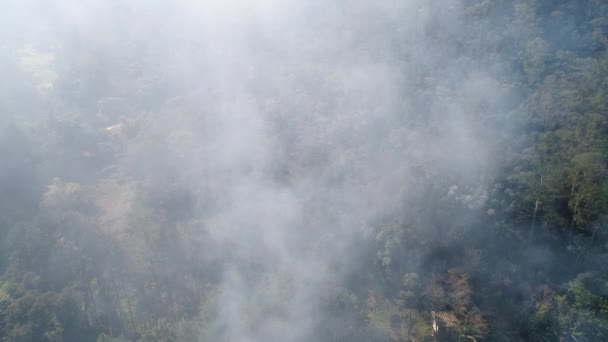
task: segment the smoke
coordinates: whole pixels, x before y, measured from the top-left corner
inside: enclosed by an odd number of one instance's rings
[[[18,63],[34,84],[41,108],[52,108],[47,115],[62,122],[74,120],[79,129],[102,136],[106,145],[85,147],[84,141],[77,142],[80,159],[107,158],[93,166],[81,165],[75,171],[49,165],[47,179],[58,177],[113,186],[98,205],[105,213],[104,230],[126,239],[138,197],[129,195],[133,187],[101,181],[113,174],[132,181],[151,203],[163,203],[170,192],[182,193],[187,198],[164,211],[205,234],[204,242],[192,243],[202,259],[218,261],[217,295],[205,338],[212,341],[311,341],[326,317],[322,313],[323,301],[335,287],[345,286],[349,277],[361,271],[357,262],[366,251],[355,249],[355,241],[371,238],[379,225],[426,221],[432,179],[442,179],[446,195],[457,187],[459,199],[481,209],[495,166],[492,122],[485,113],[506,111],[509,90],[500,86],[506,66],[496,61],[489,64],[465,53],[460,38],[466,29],[461,1],[237,1],[63,1],[48,3],[28,1],[9,9],[25,20],[23,39],[5,37],[6,42],[23,42]],[[85,113],[74,119],[70,114]],[[415,270],[416,264],[403,267]]]

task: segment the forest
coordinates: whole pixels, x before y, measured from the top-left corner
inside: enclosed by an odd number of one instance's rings
[[[608,341],[608,2],[603,0],[174,0],[26,0],[0,2],[0,325],[0,342],[159,342],[164,341],[299,342]]]

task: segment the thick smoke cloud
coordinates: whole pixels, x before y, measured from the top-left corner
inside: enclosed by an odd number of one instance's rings
[[[418,234],[442,234],[427,230],[430,179],[445,177],[455,186],[444,191],[473,209],[483,208],[496,164],[491,136],[494,128],[480,113],[507,111],[509,90],[499,86],[508,66],[464,54],[459,36],[465,31],[460,1],[185,1],[62,1],[47,3],[28,1],[5,4],[1,19],[15,30],[3,33],[3,48],[19,48],[20,54],[2,58],[22,68],[18,76],[34,85],[25,91],[39,104],[28,111],[31,120],[41,117],[72,123],[77,131],[95,132],[107,142],[106,147],[92,146],[74,136],[74,159],[67,158],[65,165],[49,165],[40,182],[50,184],[53,178],[85,183],[115,173],[133,181],[139,192],[147,194],[145,199],[132,195],[133,187],[107,180],[105,196],[98,199],[104,231],[119,239],[127,239],[138,201],[164,204],[166,192],[180,193],[183,199],[165,211],[199,230],[204,241],[190,242],[202,259],[216,263],[219,287],[205,338],[211,341],[311,341],[326,319],[321,306],[330,286],[342,286],[360,271],[358,262],[367,251],[356,248],[355,240],[373,239],[377,225],[418,224]],[[171,259],[159,272],[171,275],[177,261]],[[80,160],[93,155],[101,161],[84,164]],[[414,272],[419,264],[400,266]],[[92,113],[77,118],[76,112]]]

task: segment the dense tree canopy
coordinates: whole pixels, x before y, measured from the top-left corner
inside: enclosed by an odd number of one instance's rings
[[[1,5],[6,29],[0,32],[0,322],[0,341],[245,341],[608,341],[608,3],[598,0],[285,1],[221,2],[93,0],[86,4],[29,0]]]

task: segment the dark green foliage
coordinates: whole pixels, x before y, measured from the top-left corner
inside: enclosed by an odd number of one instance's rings
[[[281,305],[297,298],[297,289],[317,286],[316,298],[297,299],[318,310],[304,324],[316,341],[608,341],[608,4],[601,0],[463,0],[460,7],[449,1],[434,1],[420,32],[410,32],[418,14],[367,12],[365,6],[344,1],[323,9],[319,17],[299,19],[321,27],[314,37],[296,31],[289,61],[270,66],[255,61],[284,48],[264,46],[267,36],[247,37],[261,46],[250,58],[267,70],[242,82],[254,98],[235,105],[231,91],[196,85],[212,71],[165,70],[162,66],[185,57],[161,45],[139,43],[125,7],[104,9],[120,19],[117,27],[104,27],[103,37],[92,42],[76,34],[60,46],[49,76],[28,75],[52,67],[41,62],[29,70],[5,68],[11,54],[29,53],[44,61],[45,52],[0,45],[0,71],[14,82],[0,87],[0,109],[9,118],[0,124],[0,342],[35,341],[86,341],[107,342],[214,341],[229,328],[213,322],[228,310],[239,310],[238,327],[256,333],[263,318],[304,320]],[[251,232],[277,221],[257,206],[256,188],[241,187],[237,194],[218,194],[233,172],[258,181],[296,187],[321,179],[301,210],[305,219],[297,224],[297,234],[286,239],[300,241],[297,255],[331,254],[330,262],[312,273],[329,273],[322,285],[301,284],[290,278],[280,254],[262,244],[251,251],[258,238],[271,245],[274,239]],[[245,110],[264,112],[277,142],[272,151],[281,157],[258,170],[247,153],[222,144],[227,124],[218,118]],[[355,83],[358,70],[331,70],[332,46],[316,46],[327,33],[348,42],[348,63],[368,65],[385,78]],[[246,219],[229,223],[246,227],[235,241],[224,242],[222,233],[231,229],[214,216],[221,209],[228,211],[240,197],[253,199],[246,209],[269,219],[258,226]],[[243,307],[221,307],[227,265],[240,265]],[[190,46],[196,43],[171,34],[186,28],[165,28],[158,24],[147,34]],[[371,219],[361,223],[353,207],[372,210]],[[207,51],[193,47],[192,60],[205,61]],[[343,16],[354,23],[350,28],[333,23]],[[385,90],[386,78],[403,88]],[[206,152],[222,150],[218,158],[205,159]],[[52,77],[52,92],[39,78]],[[331,229],[350,224],[348,233]],[[57,32],[71,31],[57,23]],[[360,206],[360,194],[370,195]],[[241,118],[245,127],[256,125]]]
[[[567,340],[602,341],[608,339],[608,279],[593,273],[582,273],[565,285],[564,293],[556,298],[557,308],[559,315],[559,324]]]

